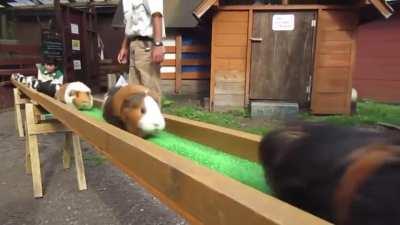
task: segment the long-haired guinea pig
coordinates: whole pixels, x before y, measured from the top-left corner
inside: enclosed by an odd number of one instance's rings
[[[19,82],[19,78],[22,77],[23,77],[23,75],[19,73],[12,73],[11,75],[11,79],[14,80],[15,80]]]
[[[80,110],[87,110],[92,108],[93,106],[93,98],[91,94],[91,90],[88,86],[81,82],[70,82],[72,83],[67,83],[62,85],[58,91],[56,93],[56,99],[61,101],[67,104],[72,105],[76,108]]]
[[[49,81],[43,82],[39,81],[37,85],[36,90],[49,96],[54,97],[57,91],[58,90],[59,90],[61,85],[56,83],[52,83],[52,82],[50,79]]]
[[[159,132],[165,128],[165,121],[158,104],[150,94],[149,88],[139,85],[128,84],[128,85],[120,87],[115,87],[110,90],[104,102],[103,109],[103,116],[106,121],[118,127],[138,136],[143,137]]]
[[[400,225],[400,208],[397,204],[400,200],[400,140],[398,135],[390,135],[380,132],[356,128],[346,128],[323,124],[297,124],[281,130],[274,131],[264,137],[260,145],[260,158],[264,167],[266,176],[272,189],[278,198],[335,224],[340,225]]]

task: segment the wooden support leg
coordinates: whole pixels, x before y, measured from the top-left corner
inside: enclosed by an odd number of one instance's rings
[[[65,140],[63,150],[63,168],[65,169],[69,169],[70,167],[71,156],[72,142],[72,136],[70,132],[67,132],[65,136]]]
[[[67,136],[71,136],[71,137],[67,139],[72,139],[72,143],[74,154],[75,163],[77,176],[78,185],[78,189],[81,190],[86,190],[87,188],[84,165],[82,153],[81,149],[79,136],[75,134],[69,132],[65,135]]]
[[[33,189],[34,197],[36,198],[43,197],[42,183],[40,167],[40,160],[39,155],[37,135],[35,134],[30,134],[30,129],[32,125],[33,127],[34,121],[34,115],[33,104],[29,103],[25,105],[26,125],[26,145],[28,149],[26,150],[29,152],[32,175],[33,185]]]
[[[20,99],[20,94],[18,89],[16,88],[13,89],[14,98],[15,116],[16,127],[18,132],[19,137],[24,137],[23,123],[21,110]]]
[[[28,140],[28,138],[26,138],[25,141],[25,166],[26,174],[30,174],[32,173],[31,166],[31,161],[29,149],[29,144],[30,144]]]

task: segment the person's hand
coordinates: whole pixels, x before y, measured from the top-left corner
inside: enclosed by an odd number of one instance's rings
[[[164,54],[165,50],[163,46],[153,46],[151,54],[152,60],[152,62],[157,63],[161,63],[164,59]]]
[[[127,61],[128,55],[128,50],[129,52],[128,48],[121,48],[118,55],[117,59],[120,64],[126,64],[128,60]]]

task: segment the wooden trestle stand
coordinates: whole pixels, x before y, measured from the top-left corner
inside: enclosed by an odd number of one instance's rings
[[[15,111],[16,115],[16,125],[19,137],[25,137],[26,142],[25,165],[27,174],[32,174],[33,186],[33,194],[35,198],[43,197],[43,193],[41,173],[39,151],[37,135],[42,134],[58,133],[61,132],[65,134],[65,140],[63,148],[63,155],[62,157],[64,170],[70,168],[71,155],[73,152],[77,174],[78,188],[80,190],[86,190],[87,188],[84,166],[79,136],[74,133],[36,104],[28,98],[24,98],[21,93],[17,88],[14,88]],[[22,108],[25,108],[25,118],[22,117]]]

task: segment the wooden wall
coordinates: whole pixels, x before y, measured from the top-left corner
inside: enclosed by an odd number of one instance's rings
[[[228,107],[244,107],[245,99],[245,87],[246,65],[248,38],[248,33],[249,15],[248,11],[225,11],[221,10],[214,16],[212,28],[212,41],[210,93],[210,105],[213,110],[225,109]]]
[[[313,80],[313,84],[311,104],[311,109],[314,114],[350,114],[350,101],[352,76],[355,54],[355,31],[357,24],[358,12],[354,10],[342,10],[320,9],[318,15],[318,28],[315,61],[315,68]]]
[[[387,20],[383,18],[370,22],[361,25],[358,32],[357,43],[358,48],[356,62],[355,71],[353,80],[354,86],[357,90],[360,98],[369,99],[385,102],[391,102],[400,103],[400,15],[396,15]]]

